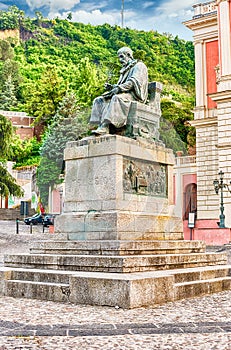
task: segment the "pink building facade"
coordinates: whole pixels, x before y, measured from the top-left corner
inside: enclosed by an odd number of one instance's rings
[[[205,240],[207,244],[224,244],[230,242],[231,213],[231,195],[227,188],[224,189],[224,202],[225,228],[221,228],[220,205],[220,190],[218,196],[215,192],[213,183],[215,179],[219,179],[218,174],[221,170],[224,174],[224,181],[227,185],[231,179],[231,145],[230,141],[231,137],[231,0],[217,0],[204,3],[200,3],[194,6],[194,15],[192,20],[183,23],[194,32],[196,88],[196,105],[194,111],[194,120],[191,124],[195,126],[196,130],[196,170],[197,192],[197,215],[196,226],[193,230],[193,239],[201,239]]]

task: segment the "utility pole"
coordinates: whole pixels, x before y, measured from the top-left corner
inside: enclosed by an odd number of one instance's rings
[[[123,29],[124,25],[124,0],[122,0],[121,13],[121,26]]]

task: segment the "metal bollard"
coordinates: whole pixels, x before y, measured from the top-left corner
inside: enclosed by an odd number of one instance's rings
[[[32,225],[33,225],[31,221],[30,223],[30,234],[32,234]]]
[[[19,234],[19,218],[16,218],[16,234]]]

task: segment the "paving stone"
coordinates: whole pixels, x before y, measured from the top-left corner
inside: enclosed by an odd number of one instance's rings
[[[130,310],[102,307],[57,303],[50,301],[44,301],[24,299],[16,299],[9,297],[0,297],[0,350],[58,350],[80,349],[95,350],[105,349],[110,350],[192,350],[230,350],[231,338],[231,291],[227,291],[194,299],[172,302],[152,308],[141,308]]]
[[[104,349],[109,350],[191,350],[231,350],[231,291],[227,291],[216,294],[169,303],[151,308],[141,308],[130,310],[118,309],[111,307],[95,307],[83,305],[74,305],[70,303],[57,303],[49,301],[22,299],[14,299],[10,297],[0,297],[0,350],[64,350],[75,349],[98,350]],[[12,247],[12,252],[25,252],[28,245],[26,241],[21,248],[17,239]],[[87,332],[90,328],[97,335],[70,335],[70,330]],[[57,332],[66,332],[66,335],[61,335],[49,333],[49,335],[36,335],[36,331],[52,331]],[[180,333],[174,333],[170,331],[179,328],[183,331]],[[142,330],[142,333],[133,334],[133,330]],[[24,237],[29,241],[30,236],[28,232]],[[146,333],[150,328],[153,333]],[[114,328],[117,333],[112,334]],[[98,336],[96,331],[101,332]],[[6,252],[2,250],[1,254]]]
[[[129,330],[125,329],[116,329],[112,330],[100,328],[98,329],[91,329],[93,330],[87,329],[86,330],[80,329],[70,329],[68,333],[70,337],[71,336],[107,336],[124,335],[129,334]]]
[[[40,328],[36,330],[35,333],[36,336],[66,336],[67,334],[67,329],[44,329]]]

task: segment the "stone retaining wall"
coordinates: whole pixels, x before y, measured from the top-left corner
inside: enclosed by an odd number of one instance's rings
[[[22,218],[22,216],[20,214],[20,207],[18,208],[10,209],[0,208],[0,219],[3,220],[16,220],[16,218]],[[35,214],[35,210],[29,207],[29,212],[28,216],[31,216]]]

